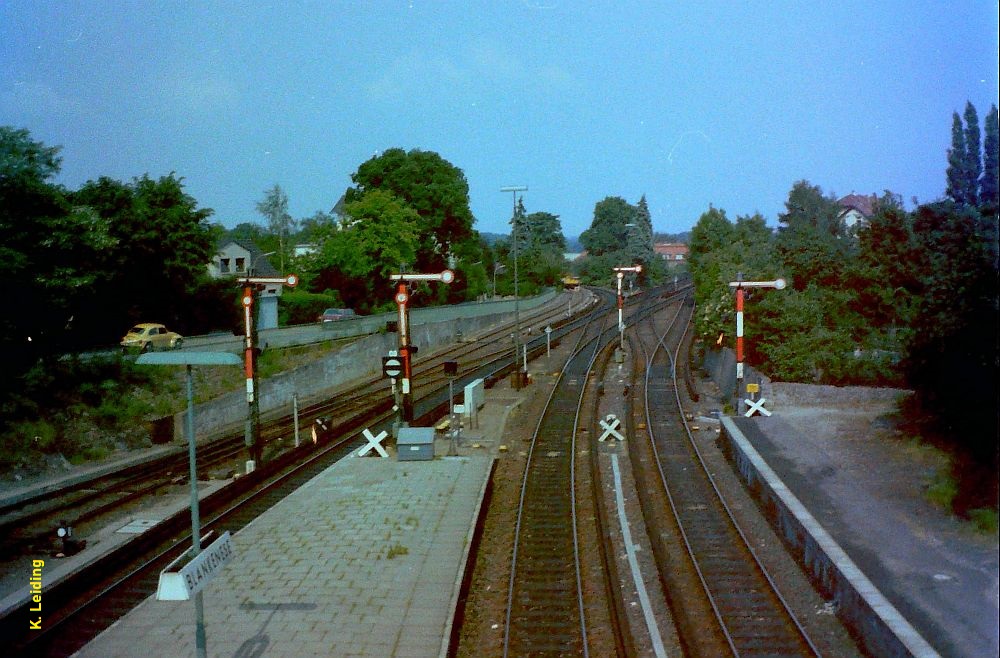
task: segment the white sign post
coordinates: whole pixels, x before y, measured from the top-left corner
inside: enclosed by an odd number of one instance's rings
[[[191,556],[192,550],[190,548],[161,572],[155,599],[162,601],[183,601],[198,593],[220,572],[222,567],[235,555],[229,531],[226,531],[222,536],[195,556]],[[178,569],[177,565],[185,560],[190,560]]]

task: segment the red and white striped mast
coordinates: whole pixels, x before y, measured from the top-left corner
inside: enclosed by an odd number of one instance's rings
[[[742,281],[742,273],[737,273],[737,281],[728,283],[730,288],[735,288],[736,298],[736,393],[738,401],[742,400],[745,392],[744,385],[744,317],[745,288],[770,288],[780,290],[786,288],[786,281],[780,278],[772,281]],[[742,403],[738,403],[737,407]]]
[[[620,334],[620,348],[624,349],[623,292],[622,293],[624,272],[632,272],[639,273],[642,269],[641,265],[632,266],[614,267],[612,271],[616,272],[617,282],[618,323]]]
[[[449,285],[454,279],[454,273],[450,270],[445,270],[439,273],[433,274],[407,273],[403,274],[391,274],[389,278],[398,282],[395,300],[397,304],[399,316],[398,324],[399,346],[399,355],[402,360],[403,368],[401,383],[402,397],[402,421],[407,424],[413,420],[412,383],[412,351],[409,339],[408,306],[408,283],[416,281],[439,281]]]

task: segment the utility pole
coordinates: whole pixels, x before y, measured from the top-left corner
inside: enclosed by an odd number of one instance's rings
[[[529,187],[522,185],[500,187],[500,192],[511,192],[513,197],[512,234],[514,270],[514,308],[515,320],[514,343],[514,387],[519,390],[527,382],[526,371],[526,365],[523,370],[519,365],[520,347],[519,300],[518,277],[518,250],[517,227],[517,193],[527,191]]]
[[[408,307],[409,296],[407,283],[417,281],[440,281],[449,285],[454,279],[454,273],[449,269],[436,274],[419,274],[415,273],[399,274],[391,274],[390,279],[398,282],[395,300],[397,304],[399,316],[398,323],[399,348],[398,355],[402,360],[403,369],[401,382],[402,404],[402,420],[405,425],[413,421],[412,378],[412,353],[415,349],[411,347],[409,336]]]

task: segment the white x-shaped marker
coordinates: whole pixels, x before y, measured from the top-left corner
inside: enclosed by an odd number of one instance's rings
[[[381,441],[385,439],[388,433],[385,430],[381,431],[377,436],[373,435],[368,428],[363,430],[363,434],[367,440],[369,442],[357,452],[357,456],[360,457],[364,456],[374,448],[378,452],[381,457],[386,458],[389,456],[385,449],[380,445]]]
[[[745,413],[745,417],[750,417],[755,413],[759,412],[765,416],[772,416],[771,412],[763,407],[763,403],[765,402],[766,398],[761,397],[758,401],[753,401],[749,399],[745,399],[745,402],[750,406]]]
[[[613,436],[622,442],[626,438],[616,430],[622,422],[612,414],[608,414],[605,419],[598,422],[606,430],[599,439],[599,443],[605,441],[609,436]]]

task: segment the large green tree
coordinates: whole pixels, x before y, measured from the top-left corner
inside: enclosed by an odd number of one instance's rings
[[[74,205],[85,207],[108,223],[110,235],[115,239],[118,248],[105,252],[95,266],[101,274],[96,296],[82,320],[91,324],[90,330],[96,334],[104,325],[107,338],[113,338],[132,323],[140,321],[161,321],[183,332],[189,330],[190,298],[207,279],[207,264],[214,252],[218,234],[208,222],[213,210],[198,207],[197,201],[183,190],[183,179],[171,174],[155,179],[145,175],[127,184],[105,177],[88,182],[72,195]]]
[[[580,241],[591,256],[611,255],[627,261],[625,250],[628,240],[629,224],[634,224],[636,217],[636,208],[620,197],[607,197],[595,205],[591,226],[581,234]],[[628,264],[624,262],[617,264]]]
[[[942,202],[918,207],[913,222],[913,231],[922,256],[923,289],[920,295],[906,367],[909,380],[924,407],[934,413],[944,434],[953,438],[969,457],[973,470],[967,474],[976,481],[962,489],[973,496],[958,505],[964,507],[995,503],[998,436],[996,405],[998,397],[998,318],[1000,314],[997,293],[996,228],[994,218],[980,213],[966,205]]]
[[[997,191],[1000,186],[1000,168],[998,168],[998,157],[1000,157],[1000,125],[998,125],[998,110],[996,105],[992,105],[984,121],[983,162],[983,170],[980,182],[980,203],[986,213],[996,215],[1000,209],[1000,196]]]
[[[27,130],[1,126],[0,131],[0,275],[5,283],[6,299],[0,311],[0,350],[11,375],[16,375],[45,355],[72,347],[79,336],[77,328],[83,315],[91,312],[85,303],[92,298],[102,273],[99,267],[104,253],[115,248],[118,241],[111,235],[109,223],[89,209],[75,206],[63,188],[48,181],[60,170],[59,149],[33,140]]]
[[[980,131],[977,111],[971,102],[967,102],[964,114],[965,124],[965,152],[963,174],[968,203],[973,206],[979,206],[979,185],[982,169]]]
[[[957,203],[969,203],[969,191],[967,187],[967,178],[965,173],[966,159],[965,130],[963,130],[962,121],[958,113],[953,113],[951,146],[947,154],[948,167],[946,171],[947,184],[946,189],[946,195]]]
[[[785,204],[787,210],[778,216],[779,228],[776,245],[791,285],[799,290],[803,290],[813,281],[821,287],[837,287],[853,245],[852,241],[846,238],[840,208],[834,196],[825,196],[820,188],[804,180],[795,183]]]
[[[407,152],[399,148],[392,148],[360,165],[356,173],[352,175],[353,186],[347,190],[346,200],[349,204],[375,189],[391,193],[415,210],[419,216],[416,232],[418,244],[414,261],[411,265],[413,270],[429,272],[441,271],[453,263],[454,257],[465,242],[466,251],[477,251],[478,239],[473,228],[474,218],[470,209],[468,184],[462,171],[436,153],[414,149]]]
[[[317,292],[333,289],[347,305],[363,313],[377,310],[391,302],[394,290],[388,275],[415,261],[418,242],[417,234],[420,218],[414,209],[388,191],[374,189],[346,204],[344,213],[351,219],[343,225],[324,224],[316,228],[320,251],[308,260],[308,279],[313,290]]]

